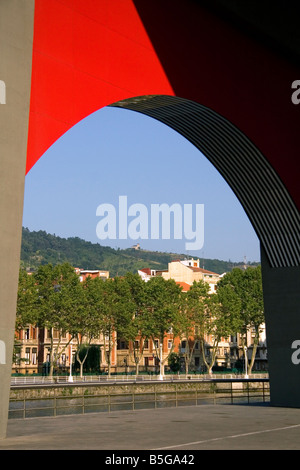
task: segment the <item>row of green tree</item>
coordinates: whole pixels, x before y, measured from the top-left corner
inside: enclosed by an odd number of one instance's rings
[[[218,346],[221,338],[240,333],[243,342],[250,327],[255,333],[252,356],[248,367],[251,373],[259,338],[260,327],[264,320],[261,274],[260,267],[245,270],[235,269],[221,278],[216,292],[209,295],[209,285],[202,281],[194,282],[189,291],[185,293],[174,280],[165,280],[161,277],[154,277],[146,283],[136,274],[128,273],[124,276],[105,280],[89,277],[82,283],[70,264],[64,263],[56,266],[48,265],[41,266],[34,274],[28,275],[24,270],[20,270],[17,308],[16,330],[20,330],[31,324],[47,329],[50,336],[50,373],[71,341],[76,341],[77,360],[80,365],[81,375],[90,345],[102,335],[104,343],[103,347],[109,375],[111,371],[111,357],[116,335],[131,345],[130,349],[138,373],[139,365],[143,356],[143,350],[146,340],[152,339],[157,351],[157,357],[160,357],[160,345],[170,331],[173,344],[170,353],[174,351],[174,339],[186,339],[184,358],[187,369],[192,358],[196,341],[200,343],[204,365],[210,373],[215,362]],[[207,335],[213,335],[213,342],[210,346],[210,358],[205,353]],[[62,340],[67,331],[71,336],[66,344]],[[84,345],[86,353],[83,357],[80,353]],[[165,357],[162,365],[169,359]]]

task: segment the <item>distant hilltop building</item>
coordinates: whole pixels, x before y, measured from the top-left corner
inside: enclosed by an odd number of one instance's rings
[[[138,243],[134,245],[133,244],[132,249],[138,250],[142,249],[140,247],[140,244]]]

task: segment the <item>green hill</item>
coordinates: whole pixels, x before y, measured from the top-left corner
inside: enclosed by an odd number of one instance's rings
[[[111,277],[118,275],[124,275],[127,271],[136,273],[138,269],[149,267],[153,269],[167,269],[169,262],[175,259],[185,259],[186,255],[130,249],[115,249],[95,243],[88,242],[77,237],[63,238],[49,234],[44,231],[30,231],[26,228],[22,228],[22,235],[21,258],[21,266],[28,270],[35,270],[39,265],[50,263],[54,265],[64,262],[68,262],[74,266],[83,269],[100,269],[109,271]],[[242,263],[235,263],[213,259],[205,259],[205,269],[221,274],[224,272],[229,271],[236,266],[242,265]],[[203,260],[201,260],[201,268],[203,265]]]

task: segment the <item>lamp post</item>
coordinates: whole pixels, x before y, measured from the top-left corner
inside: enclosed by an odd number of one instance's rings
[[[159,380],[163,380],[164,372],[162,357],[162,345],[163,347],[162,343],[160,343],[160,347],[159,349],[160,355],[159,359],[160,363],[160,373],[158,378]]]
[[[70,372],[68,380],[68,382],[73,382],[72,369],[72,344],[70,344]]]
[[[247,348],[248,347],[244,346],[244,350],[245,362],[245,378],[246,378],[250,377],[248,375],[248,363],[247,352]]]

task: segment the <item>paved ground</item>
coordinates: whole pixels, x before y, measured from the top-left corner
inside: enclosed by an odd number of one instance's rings
[[[150,410],[127,411],[49,418],[39,418],[20,420],[9,420],[7,438],[0,441],[0,450],[104,450],[133,450],[180,451],[203,450],[246,450],[250,449],[257,450],[300,450],[300,409],[277,408],[266,405],[255,406],[243,405],[202,405],[197,407],[193,406]]]

